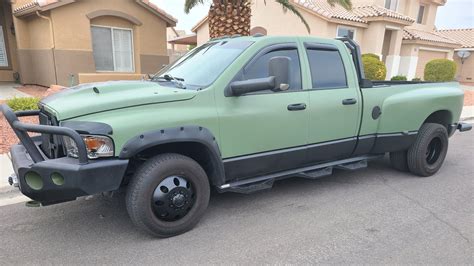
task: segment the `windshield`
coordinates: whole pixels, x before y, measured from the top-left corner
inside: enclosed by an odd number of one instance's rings
[[[253,42],[249,41],[227,41],[222,41],[207,43],[194,49],[185,55],[173,64],[159,72],[156,76],[156,78],[162,77],[160,81],[170,83],[170,81],[181,81],[183,88],[194,89],[199,89],[208,86],[214,82],[218,77],[244,50],[250,46]]]

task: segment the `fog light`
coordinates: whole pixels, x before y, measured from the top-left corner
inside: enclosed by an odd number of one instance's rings
[[[43,187],[43,181],[40,175],[34,172],[27,172],[25,176],[25,180],[27,184],[31,189],[36,190],[41,190]]]
[[[65,182],[64,178],[61,174],[57,173],[53,173],[51,176],[52,181],[55,185],[60,186],[62,186]]]

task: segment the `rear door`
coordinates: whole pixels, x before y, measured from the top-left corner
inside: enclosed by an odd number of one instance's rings
[[[340,53],[340,49],[347,49],[343,44],[340,47],[333,44],[326,44],[305,42],[304,45],[310,72],[311,81],[309,91],[309,131],[307,156],[309,163],[338,159],[348,157],[352,154],[357,142],[358,129],[360,124],[361,108],[362,107],[360,93],[354,67],[349,53],[344,50]]]

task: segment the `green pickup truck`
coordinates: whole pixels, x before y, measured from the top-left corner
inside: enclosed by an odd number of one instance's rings
[[[9,179],[10,183],[19,187],[22,193],[44,206],[73,200],[82,196],[126,189],[126,208],[134,224],[155,236],[168,237],[186,232],[196,225],[208,206],[211,187],[220,192],[248,193],[270,188],[275,180],[290,177],[298,177],[314,179],[331,174],[334,169],[354,170],[367,166],[367,161],[389,153],[393,168],[420,176],[431,176],[439,170],[447,154],[448,138],[457,131],[471,130],[470,124],[459,123],[464,94],[457,83],[387,82],[373,82],[365,79],[359,46],[350,39],[329,40],[311,37],[235,37],[214,39],[195,49],[148,80],[86,84],[70,88],[43,100],[38,111],[14,112],[5,104],[0,108],[22,143],[10,148],[15,173]],[[40,125],[22,123],[17,117],[39,116]],[[30,137],[28,132],[38,132],[40,136]]]

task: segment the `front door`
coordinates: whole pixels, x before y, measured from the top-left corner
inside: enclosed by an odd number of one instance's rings
[[[269,77],[269,60],[276,56],[285,56],[291,59],[290,67],[291,73],[289,90],[284,92],[265,91],[238,96],[226,97],[217,92],[222,99],[218,100],[218,111],[220,119],[220,144],[226,172],[226,178],[229,180],[245,178],[276,172],[296,167],[303,164],[305,160],[305,147],[307,143],[309,114],[305,107],[308,103],[308,93],[302,90],[301,57],[296,43],[283,45],[269,46],[258,53],[241,71],[236,80],[245,80]]]
[[[357,142],[358,129],[360,124],[361,101],[360,94],[355,75],[349,75],[349,73],[354,73],[353,64],[351,59],[348,53],[341,53],[339,49],[346,49],[344,46],[340,47],[330,44],[321,44],[305,43],[307,58],[312,81],[312,88],[309,89],[309,116],[308,161],[309,164],[323,161],[339,159],[349,157],[352,153]]]

